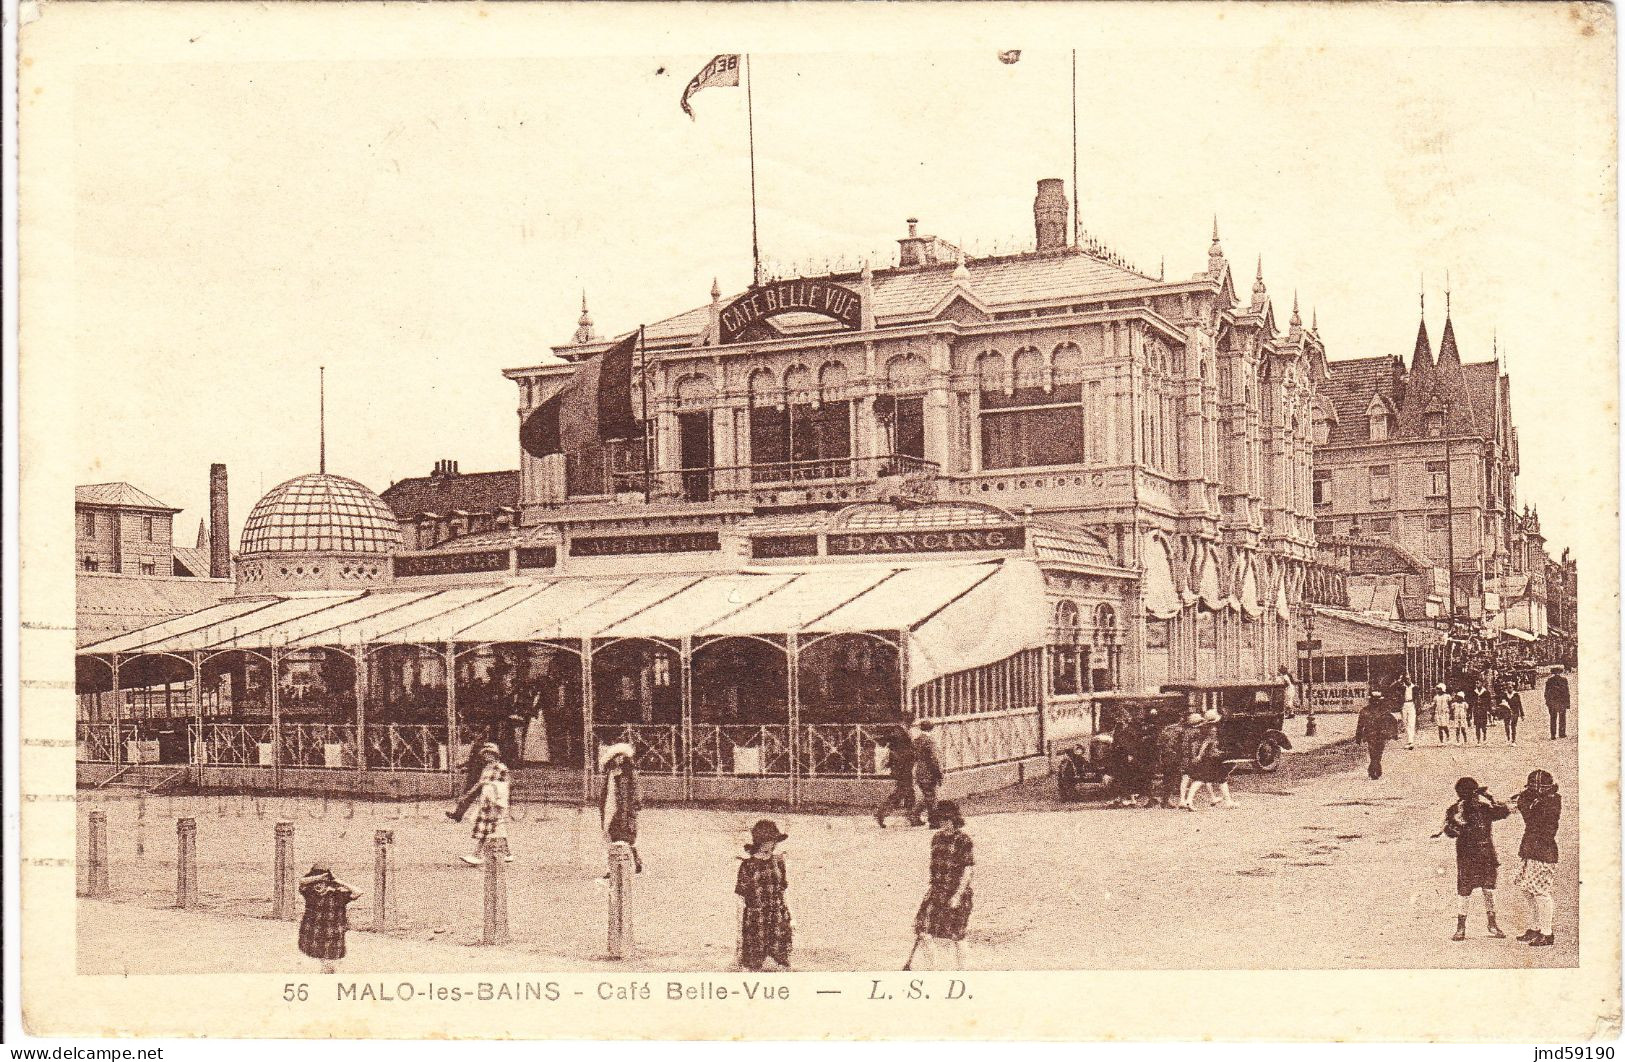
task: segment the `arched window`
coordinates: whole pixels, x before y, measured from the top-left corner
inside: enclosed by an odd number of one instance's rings
[[[898,394],[924,390],[927,380],[927,367],[925,361],[917,355],[909,353],[897,355],[888,360],[885,367],[886,387],[892,394]]]
[[[985,470],[1084,464],[1086,427],[1083,414],[1081,372],[1069,383],[1056,382],[1048,391],[1043,386],[1044,373],[1040,351],[1029,347],[1016,352],[1012,375],[1013,388],[1007,390],[1002,356],[994,352],[984,353],[977,362],[980,396],[981,465]]]
[[[1038,350],[1030,347],[1016,351],[1013,361],[1013,380],[1015,392],[1031,391],[1042,392],[1044,388],[1044,369],[1042,356]]]
[[[678,380],[675,389],[678,406],[688,408],[701,408],[709,406],[715,394],[715,390],[708,376],[701,374],[689,374]]]
[[[1083,356],[1077,345],[1069,342],[1056,347],[1052,355],[1052,373],[1054,382],[1057,386],[1080,383],[1083,377]]]
[[[987,351],[978,356],[976,366],[979,388],[984,394],[1005,390],[1005,371],[1003,355],[996,351]]]
[[[1080,616],[1077,604],[1069,599],[1057,603],[1054,612],[1054,623],[1051,636],[1051,682],[1053,694],[1072,695],[1081,691],[1084,651],[1080,643]]]
[[[831,361],[823,364],[819,371],[818,395],[820,402],[838,401],[846,398],[847,378],[847,368],[839,361]]]
[[[1095,645],[1090,657],[1090,688],[1097,691],[1118,689],[1120,681],[1120,669],[1121,647],[1116,612],[1110,604],[1101,603],[1095,610]]]

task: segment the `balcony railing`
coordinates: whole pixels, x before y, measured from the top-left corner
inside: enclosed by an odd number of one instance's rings
[[[844,484],[871,484],[888,478],[931,479],[939,473],[937,463],[909,455],[886,455],[866,458],[850,457],[669,470],[609,469],[602,461],[590,460],[567,463],[568,493],[573,496],[640,494],[647,491],[651,499],[697,502],[746,498],[763,491]]]

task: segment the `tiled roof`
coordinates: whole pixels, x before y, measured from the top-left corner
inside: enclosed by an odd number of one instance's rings
[[[179,512],[179,510],[169,506],[143,491],[126,482],[114,482],[75,486],[75,503],[82,504],[148,509],[169,512]]]
[[[1395,398],[1394,387],[1394,361],[1391,357],[1382,356],[1328,362],[1330,377],[1321,393],[1332,402],[1338,418],[1331,426],[1328,442],[1334,445],[1369,441],[1367,409],[1373,395],[1380,394],[1393,403]]]
[[[80,572],[75,579],[77,606],[77,645],[85,645],[136,629],[166,618],[186,614],[209,607],[232,595],[234,588],[232,581],[197,578],[141,576]]]
[[[1029,254],[967,261],[969,291],[987,306],[996,307],[1157,287],[1163,283],[1082,252],[1070,251],[1058,254]],[[955,286],[956,262],[874,272],[872,310],[879,324],[897,323],[929,314]],[[701,306],[645,327],[646,341],[664,343],[694,339],[703,333],[709,321],[709,306]],[[839,327],[817,315],[787,314],[772,319],[773,325],[786,332]],[[857,273],[828,276],[833,282],[856,288],[863,282]],[[742,292],[723,298],[725,306]]]
[[[1373,395],[1381,395],[1402,410],[1395,435],[1411,438],[1424,433],[1422,417],[1426,405],[1413,381],[1418,375],[1431,379],[1432,366],[1425,366],[1420,373],[1413,369],[1407,376],[1403,403],[1396,401],[1395,360],[1386,356],[1327,362],[1331,378],[1321,388],[1321,396],[1332,401],[1338,420],[1331,428],[1328,442],[1333,445],[1368,442],[1367,410]],[[1438,386],[1453,394],[1451,429],[1455,433],[1487,435],[1494,432],[1500,373],[1498,361],[1459,364],[1452,362],[1442,367]]]
[[[382,492],[380,496],[399,518],[404,520],[425,512],[444,515],[455,510],[470,512],[489,512],[501,507],[518,508],[521,476],[517,470],[406,478],[398,481]]]
[[[175,575],[203,578],[209,575],[211,557],[209,547],[189,547],[173,546],[172,550],[175,566]]]

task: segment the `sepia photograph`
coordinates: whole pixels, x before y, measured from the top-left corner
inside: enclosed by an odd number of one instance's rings
[[[19,33],[20,340],[22,1021],[33,1035],[369,1037],[1614,1040],[1620,1024],[1616,13],[1602,4],[583,5],[26,4]],[[1328,999],[1390,998],[1379,1014],[1294,1000],[1294,984]],[[777,1019],[754,1032],[737,1021],[766,1002]]]

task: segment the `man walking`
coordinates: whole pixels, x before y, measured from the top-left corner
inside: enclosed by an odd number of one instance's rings
[[[1550,723],[1550,736],[1552,740],[1566,737],[1566,719],[1570,704],[1570,691],[1569,684],[1560,667],[1554,667],[1544,687],[1544,698],[1548,710]]]
[[[931,733],[935,724],[930,718],[916,721],[912,733],[912,741],[914,756],[914,778],[920,792],[921,810],[924,814],[924,819],[916,812],[913,824],[933,823],[933,814],[937,801],[937,790],[943,778],[943,772],[936,745]]]
[[[1373,781],[1382,778],[1382,758],[1386,743],[1395,736],[1393,719],[1383,703],[1381,692],[1373,691],[1367,704],[1362,710],[1358,718],[1355,736],[1356,743],[1366,745],[1369,754],[1368,775]]]
[[[915,766],[914,747],[911,739],[906,732],[899,728],[888,731],[885,739],[887,751],[888,767],[893,783],[893,789],[876,809],[875,816],[878,825],[885,829],[887,816],[895,809],[907,813],[911,825],[919,825],[920,821],[916,806],[914,778]]]
[[[1418,688],[1408,673],[1401,676],[1400,691],[1402,702],[1402,718],[1407,749],[1414,749],[1416,735],[1417,715],[1416,697]]]

